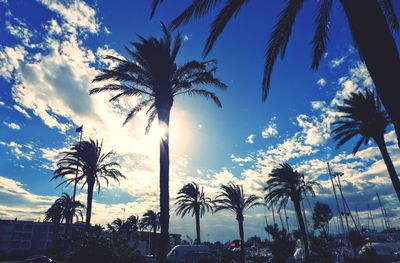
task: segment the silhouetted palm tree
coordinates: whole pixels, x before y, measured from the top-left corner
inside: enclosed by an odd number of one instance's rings
[[[398,32],[399,28],[399,22],[394,9],[392,0],[339,0],[346,14],[355,45],[361,58],[365,63],[377,89],[378,94],[395,125],[399,146],[400,146],[400,101],[400,93],[397,88],[400,84],[400,59],[396,43],[391,31]],[[229,0],[225,1],[215,0],[193,0],[191,4],[176,18],[172,22],[171,27],[175,29],[191,20],[202,17],[216,9],[219,3],[224,5],[215,17],[203,52],[206,56],[211,50],[217,39],[223,31],[230,20],[237,15],[242,8],[251,1],[243,0]],[[269,39],[265,56],[265,64],[263,82],[263,100],[267,97],[274,64],[279,56],[283,58],[290,38],[293,26],[298,15],[306,0],[287,0],[286,5],[280,14]],[[315,17],[315,31],[312,41],[313,56],[312,69],[317,69],[322,58],[325,53],[329,36],[330,18],[333,0],[314,1],[317,5]],[[156,8],[163,0],[153,0],[152,16]]]
[[[69,151],[65,152],[65,156],[57,162],[58,169],[55,172],[53,179],[61,178],[65,179],[59,184],[61,185],[65,183],[68,185],[76,181],[78,182],[82,182],[82,189],[87,184],[87,190],[86,229],[88,232],[90,225],[92,208],[93,192],[95,185],[100,192],[101,187],[100,180],[103,179],[108,187],[109,179],[113,179],[119,182],[119,178],[125,178],[119,170],[119,165],[117,162],[109,160],[116,154],[112,151],[103,154],[102,144],[91,139],[88,141],[82,141],[73,146]],[[78,176],[75,178],[76,171],[78,168]]]
[[[62,211],[63,213],[63,209],[62,206],[58,203],[56,202],[51,205],[51,206],[45,213],[45,217],[44,221],[51,222],[53,223],[53,240],[55,241],[57,238],[58,234],[59,226],[63,218]]]
[[[244,230],[243,226],[244,218],[244,213],[251,208],[258,205],[263,205],[259,202],[259,197],[253,195],[245,196],[242,185],[237,185],[230,183],[230,184],[221,186],[221,191],[214,201],[215,208],[215,212],[223,210],[227,210],[231,212],[236,216],[236,220],[238,221],[240,238],[241,240],[241,262],[243,263],[245,262],[244,247]]]
[[[57,208],[57,212],[60,206],[61,210],[61,221],[64,220],[65,222],[65,237],[69,236],[69,232],[70,226],[74,217],[78,219],[80,216],[81,220],[83,218],[82,211],[82,209],[86,206],[82,205],[79,201],[74,201],[70,195],[66,193],[63,193],[62,196],[57,199],[56,200],[53,205]]]
[[[125,97],[139,97],[139,103],[128,114],[124,124],[134,117],[137,112],[147,108],[148,120],[146,133],[157,116],[159,128],[163,133],[160,139],[160,223],[161,227],[160,240],[160,250],[157,257],[157,262],[164,262],[168,250],[169,236],[168,232],[169,224],[169,133],[170,113],[175,96],[181,95],[196,96],[201,96],[207,99],[211,99],[220,108],[221,103],[216,94],[205,89],[205,85],[226,89],[226,85],[214,76],[217,69],[215,60],[201,62],[191,60],[179,67],[175,62],[182,43],[182,38],[179,32],[173,41],[167,28],[162,23],[163,38],[159,39],[152,37],[146,38],[139,36],[140,41],[131,43],[132,47],[126,49],[132,59],[128,60],[111,56],[105,57],[119,64],[111,69],[103,69],[101,74],[95,77],[94,82],[107,80],[113,82],[100,88],[91,89],[90,94],[105,92],[118,92],[109,101],[113,101]]]
[[[304,245],[306,260],[308,259],[309,254],[307,233],[301,208],[301,201],[308,191],[312,196],[316,196],[312,187],[316,186],[321,187],[318,183],[311,181],[305,182],[303,174],[296,171],[287,163],[283,163],[272,170],[267,181],[267,186],[263,189],[269,192],[265,195],[265,201],[269,206],[273,205],[277,205],[278,209],[278,212],[287,204],[289,200],[293,202],[299,225]]]
[[[195,216],[196,224],[196,232],[197,236],[196,240],[199,245],[201,243],[200,230],[200,218],[207,212],[212,211],[211,199],[204,196],[203,188],[199,189],[199,186],[194,182],[185,185],[180,189],[178,193],[176,205],[177,205],[176,214],[181,215],[182,219],[188,213],[192,212],[192,216]]]
[[[351,93],[349,97],[343,100],[343,104],[337,107],[338,111],[342,113],[341,120],[333,123],[334,127],[333,132],[335,134],[334,139],[338,142],[337,146],[338,148],[353,138],[358,136],[360,137],[353,149],[353,154],[356,154],[360,147],[367,144],[371,138],[375,141],[382,155],[392,182],[394,188],[400,202],[400,182],[396,171],[386,147],[384,136],[386,129],[390,122],[383,108],[382,108],[379,100],[372,91],[366,90],[365,92]]]
[[[153,243],[153,247],[155,247],[154,240],[155,234],[160,227],[160,214],[159,212],[155,212],[152,210],[148,210],[147,212],[143,214],[142,218],[140,221],[140,227],[144,229],[148,229],[154,233],[153,237],[153,241],[151,243]],[[150,246],[150,243],[149,245],[149,251],[153,251]]]
[[[137,216],[131,215],[133,216],[128,217],[125,221],[119,218],[115,219],[112,223],[108,224],[107,225],[108,230],[112,233],[114,234],[118,234],[122,236],[125,236],[127,241],[131,241],[132,234],[138,231],[138,225],[139,221]]]

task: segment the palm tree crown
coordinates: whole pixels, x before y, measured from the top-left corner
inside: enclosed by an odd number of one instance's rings
[[[272,205],[277,205],[278,211],[284,207],[288,202],[289,200],[294,201],[296,200],[301,201],[306,194],[309,193],[314,197],[315,193],[313,188],[314,186],[321,187],[320,184],[314,181],[304,181],[304,174],[300,173],[296,171],[287,163],[282,163],[277,167],[273,169],[269,176],[270,177],[267,182],[267,186],[263,189],[269,192],[265,197],[266,203]]]
[[[375,141],[381,153],[397,196],[400,202],[400,181],[396,170],[387,149],[384,137],[386,129],[390,122],[389,118],[381,105],[379,100],[372,91],[366,90],[365,92],[351,93],[349,97],[343,100],[343,104],[337,107],[339,112],[343,113],[341,120],[333,122],[334,130],[333,128],[334,138],[337,142],[337,147],[341,146],[353,138],[360,136],[353,149],[353,154],[356,154],[360,147],[367,144],[371,138]]]
[[[212,211],[211,199],[206,197],[203,191],[203,188],[200,189],[198,185],[194,182],[191,183],[187,184],[180,189],[178,193],[176,205],[177,205],[176,212],[177,215],[181,215],[182,217],[191,212],[193,217],[197,210],[201,218],[206,212]]]
[[[108,186],[109,178],[113,179],[119,182],[119,178],[126,178],[118,169],[120,167],[118,163],[114,161],[107,161],[114,156],[115,152],[111,151],[104,154],[102,143],[91,139],[88,141],[83,141],[71,147],[70,151],[64,152],[65,156],[57,162],[58,169],[55,172],[53,179],[63,178],[64,179],[60,184],[65,184],[69,185],[75,181],[75,178],[68,178],[69,175],[75,175],[77,168],[78,172],[77,181],[83,183],[82,188],[88,184],[94,184],[97,186],[97,190],[100,191],[101,187],[101,180],[105,181]]]
[[[221,191],[214,201],[215,209],[215,213],[222,210],[226,210],[232,212],[236,215],[236,220],[242,220],[246,211],[255,206],[263,204],[259,202],[259,197],[253,194],[248,196],[245,196],[242,185],[237,185],[230,183],[231,184],[221,186]]]
[[[142,218],[140,221],[140,227],[144,229],[147,228],[155,232],[156,232],[158,228],[159,230],[160,224],[159,220],[160,214],[159,212],[155,212],[152,210],[148,210],[147,212],[143,214]]]
[[[342,113],[341,120],[333,122],[334,140],[338,141],[337,147],[338,148],[356,136],[361,136],[353,149],[354,155],[364,143],[365,146],[371,139],[376,139],[383,136],[389,123],[389,119],[386,113],[382,108],[379,100],[371,90],[366,90],[365,92],[351,93],[349,97],[343,100],[343,104],[337,107],[338,111]]]
[[[170,33],[163,23],[162,28],[165,36],[159,40],[153,37],[146,39],[138,35],[140,41],[131,43],[132,48],[126,48],[132,60],[124,59],[109,55],[105,58],[114,61],[119,64],[111,69],[103,69],[101,74],[95,77],[94,81],[98,82],[106,80],[111,80],[115,82],[102,87],[91,89],[90,94],[105,92],[118,92],[109,101],[114,101],[123,97],[140,97],[140,101],[128,114],[124,123],[125,124],[138,112],[147,108],[148,120],[148,124],[145,131],[148,132],[156,116],[163,110],[172,106],[174,96],[183,95],[193,96],[198,95],[215,102],[218,107],[222,106],[216,94],[200,87],[206,85],[214,86],[222,89],[226,89],[226,85],[213,75],[217,69],[215,60],[211,60],[202,62],[196,61],[190,61],[180,66],[176,65],[175,61],[180,49],[182,41],[182,36],[178,33],[174,41],[172,41]]]
[[[79,216],[82,220],[82,210],[85,206],[78,201],[73,201],[72,197],[68,194],[63,192],[62,196],[57,199],[54,204],[55,207],[63,209],[61,211],[61,213],[62,219],[66,221],[67,222],[72,222],[73,217],[79,218]]]

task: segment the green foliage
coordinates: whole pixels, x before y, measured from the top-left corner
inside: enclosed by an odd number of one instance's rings
[[[286,229],[282,229],[282,230],[279,229],[277,224],[273,224],[275,225],[269,225],[265,228],[266,232],[272,236],[272,242],[270,242],[271,251],[273,256],[272,262],[276,263],[285,262],[289,257],[293,255],[296,242],[290,238],[290,234],[287,233]]]

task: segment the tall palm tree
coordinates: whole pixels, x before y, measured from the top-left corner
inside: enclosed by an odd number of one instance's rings
[[[129,242],[132,238],[132,234],[137,232],[139,228],[139,217],[137,216],[132,215],[128,217],[125,223],[127,234],[127,239]]]
[[[230,183],[231,184],[221,186],[221,191],[214,201],[215,208],[215,212],[226,210],[231,212],[235,215],[238,222],[240,239],[241,239],[241,263],[245,263],[244,246],[244,229],[243,225],[244,219],[244,213],[251,208],[258,205],[263,205],[259,201],[259,197],[253,195],[245,196],[242,185],[237,185]]]
[[[289,200],[293,202],[294,207],[300,228],[304,245],[306,260],[308,259],[309,253],[307,232],[301,208],[301,202],[305,195],[308,191],[312,196],[316,196],[313,187],[316,186],[321,187],[318,183],[311,181],[306,182],[303,174],[296,171],[287,163],[283,163],[276,167],[272,170],[267,181],[267,186],[263,189],[268,192],[265,197],[266,203],[270,206],[277,205],[278,209],[278,212],[287,204]]]
[[[149,242],[152,243],[154,244],[150,247],[150,243],[149,246],[149,252],[154,250],[155,246],[154,242],[155,234],[160,227],[160,213],[152,210],[148,210],[147,212],[143,214],[142,218],[140,221],[140,227],[144,229],[148,229],[154,233],[153,238],[153,242]],[[153,249],[150,248],[153,247]]]
[[[333,122],[334,130],[333,128],[334,140],[338,142],[337,146],[338,148],[353,138],[358,136],[359,138],[353,149],[353,154],[356,154],[359,149],[363,144],[367,145],[371,138],[377,145],[381,153],[385,163],[394,188],[400,202],[400,181],[392,161],[386,147],[384,136],[386,129],[390,122],[387,115],[381,105],[379,100],[372,91],[366,90],[365,92],[351,93],[348,98],[344,99],[343,104],[337,107],[338,111],[343,114],[341,120]]]
[[[66,184],[68,185],[75,182],[75,180],[82,183],[82,188],[87,185],[86,223],[85,227],[87,231],[89,231],[92,211],[92,204],[94,187],[97,187],[98,192],[100,192],[101,186],[101,180],[104,180],[108,187],[109,179],[113,179],[119,182],[119,178],[125,178],[119,170],[119,165],[117,162],[110,160],[116,154],[112,151],[105,153],[103,152],[102,143],[91,139],[87,141],[82,141],[71,147],[69,151],[64,152],[65,156],[56,163],[58,167],[53,178],[54,179],[62,178],[64,180],[58,185]],[[75,177],[77,169],[79,175]]]
[[[200,230],[200,219],[206,212],[213,211],[211,204],[211,199],[206,197],[203,191],[203,188],[200,189],[198,185],[194,182],[187,184],[180,189],[178,193],[177,200],[175,204],[177,205],[176,212],[177,215],[181,215],[182,219],[188,213],[192,212],[192,216],[195,216],[196,225],[197,243],[199,244],[201,243]]]
[[[74,201],[72,197],[68,194],[63,192],[62,196],[57,199],[56,200],[53,205],[57,208],[57,212],[60,207],[61,209],[61,221],[64,220],[65,222],[65,237],[68,237],[69,233],[70,226],[72,222],[74,217],[78,219],[80,216],[81,220],[83,218],[82,211],[82,210],[85,206],[78,201]]]
[[[348,21],[355,45],[361,58],[365,63],[376,87],[379,96],[394,123],[399,145],[400,147],[400,102],[400,93],[397,89],[400,85],[400,59],[397,47],[392,32],[399,32],[399,21],[396,15],[392,0],[338,0],[343,8]],[[211,25],[211,29],[202,54],[207,55],[213,47],[216,41],[225,28],[229,21],[233,19],[243,7],[251,1],[245,0],[192,0],[191,4],[177,17],[172,22],[170,26],[174,29],[187,22],[204,16],[216,9],[218,5],[223,3],[223,7],[219,11]],[[283,59],[295,21],[304,4],[305,0],[287,0],[286,5],[280,14],[269,39],[265,56],[265,63],[262,87],[263,91],[263,99],[265,100],[268,94],[273,67],[279,56]],[[334,0],[321,0],[316,2],[315,25],[315,32],[312,40],[313,58],[311,68],[315,71],[319,66],[320,62],[326,51],[329,37],[329,30],[331,21],[330,16]],[[153,0],[153,5],[151,16],[153,16],[156,8],[163,0]]]
[[[200,96],[211,100],[220,108],[221,103],[216,94],[205,89],[204,86],[214,86],[225,90],[227,86],[214,76],[217,69],[215,60],[201,62],[197,61],[189,61],[181,66],[177,65],[175,61],[180,49],[182,41],[182,36],[178,33],[173,41],[168,29],[162,24],[164,36],[160,39],[153,37],[146,38],[139,36],[139,41],[131,43],[131,48],[126,48],[131,59],[123,59],[113,56],[105,57],[119,64],[111,69],[103,69],[101,74],[95,77],[94,82],[109,80],[112,84],[107,84],[102,87],[92,89],[89,94],[94,94],[102,92],[117,92],[110,100],[112,102],[124,97],[139,97],[139,102],[127,115],[124,124],[131,120],[137,112],[147,108],[148,119],[147,132],[155,118],[158,117],[158,127],[163,133],[160,139],[160,223],[161,227],[159,252],[157,258],[157,262],[164,262],[168,250],[169,236],[168,232],[169,224],[169,132],[170,114],[174,99],[177,95]]]
[[[44,221],[53,223],[53,240],[55,241],[57,238],[58,234],[59,226],[63,218],[62,211],[63,213],[63,209],[62,206],[58,203],[56,202],[51,205],[51,206],[45,213],[45,217]]]

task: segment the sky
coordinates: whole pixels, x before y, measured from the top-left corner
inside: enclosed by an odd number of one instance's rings
[[[271,4],[250,1],[229,24],[206,59],[200,55],[215,13],[182,26],[179,30],[185,38],[176,63],[182,64],[189,60],[217,59],[218,63],[217,76],[229,86],[226,91],[215,90],[223,105],[222,110],[203,98],[184,97],[175,99],[171,117],[170,140],[171,159],[170,174],[171,218],[170,233],[181,233],[183,239],[195,238],[194,218],[189,216],[182,219],[174,214],[176,194],[183,185],[194,181],[203,186],[206,195],[212,198],[218,194],[220,185],[231,182],[243,185],[246,194],[266,195],[263,191],[269,172],[281,162],[287,162],[305,174],[307,180],[317,180],[323,187],[317,190],[317,198],[310,198],[311,206],[317,201],[329,204],[335,213],[335,205],[325,162],[330,162],[332,170],[343,172],[342,182],[344,195],[353,213],[357,210],[362,225],[367,226],[367,204],[371,207],[377,228],[382,229],[380,212],[376,196],[378,191],[393,226],[399,226],[399,206],[385,166],[374,142],[363,146],[355,156],[351,152],[354,140],[338,150],[331,136],[331,123],[338,118],[336,106],[352,92],[375,87],[354,47],[344,13],[336,0],[333,8],[328,49],[317,71],[311,71],[311,41],[313,32],[315,1],[308,1],[296,21],[284,60],[276,64],[272,77],[270,94],[264,103],[261,99],[261,85],[265,47],[275,20],[282,8],[282,2]],[[158,133],[156,125],[145,135],[146,115],[140,114],[123,127],[124,116],[137,100],[123,100],[110,104],[108,100],[112,94],[89,96],[88,91],[97,86],[92,80],[103,69],[114,66],[103,58],[109,54],[128,57],[124,48],[141,36],[161,36],[160,21],[168,23],[186,7],[176,1],[164,1],[153,19],[149,19],[150,1],[60,0],[0,0],[0,157],[0,219],[15,219],[43,220],[45,211],[62,192],[73,193],[70,187],[57,187],[60,181],[52,180],[56,162],[64,151],[79,139],[75,128],[84,125],[83,138],[103,140],[104,149],[116,152],[126,178],[118,184],[113,182],[94,195],[92,222],[104,225],[114,219],[142,214],[149,209],[158,210],[158,157]],[[206,214],[201,220],[203,240],[224,241],[238,238],[238,228],[234,215],[222,212],[215,214]],[[245,213],[245,237],[256,235],[266,238],[265,224],[272,221],[271,210],[259,207]],[[396,169],[400,168],[400,153],[393,129],[389,126],[385,139]],[[297,224],[293,208],[289,204],[288,215],[291,228],[295,229]],[[84,188],[77,197],[81,202],[86,203],[86,192]],[[305,203],[309,224],[312,218],[309,206]]]

